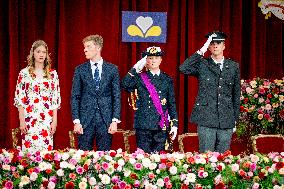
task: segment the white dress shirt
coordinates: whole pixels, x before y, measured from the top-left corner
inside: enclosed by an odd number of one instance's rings
[[[94,79],[94,75],[95,71],[96,68],[95,63],[97,63],[97,66],[99,70],[99,76],[101,80],[102,69],[103,61],[102,57],[101,60],[97,61],[98,62],[93,62],[91,59],[90,61],[92,72],[93,79]]]
[[[216,61],[211,55],[211,57],[216,64],[220,64],[220,70],[224,69],[223,68],[224,60],[224,55],[221,60],[222,61]]]

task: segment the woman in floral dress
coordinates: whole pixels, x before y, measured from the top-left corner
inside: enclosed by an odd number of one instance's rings
[[[56,71],[51,69],[51,60],[49,56],[47,44],[41,40],[36,40],[33,44],[29,54],[27,58],[28,66],[20,71],[17,82],[15,94],[14,104],[18,109],[19,112],[20,128],[22,135],[22,149],[23,151],[32,153],[43,150],[53,150],[53,134],[55,133],[57,124],[57,111],[60,107],[61,102],[59,82],[58,76]]]

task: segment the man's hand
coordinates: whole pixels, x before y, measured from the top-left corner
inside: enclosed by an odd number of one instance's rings
[[[51,125],[51,131],[50,129],[51,135],[54,135],[56,131],[57,124],[54,122],[52,122]]]
[[[117,132],[117,122],[115,122],[113,121],[110,125],[108,131],[109,134],[113,134]]]
[[[176,138],[177,134],[177,130],[178,128],[174,126],[171,128],[170,134],[171,136],[171,140],[174,140]]]
[[[28,129],[27,128],[26,123],[24,122],[22,123],[20,123],[20,129],[22,134],[26,134]]]
[[[214,32],[213,34],[209,36],[207,40],[201,49],[199,50],[202,54],[203,56],[205,54],[209,46],[212,41],[213,37],[217,37],[217,36]]]
[[[83,134],[83,129],[81,124],[80,123],[76,123],[75,125],[74,123],[74,133],[79,134]]]
[[[146,58],[147,60],[147,56],[144,57],[137,62],[134,66],[134,68],[135,68],[137,73],[138,73],[143,69],[147,62]]]

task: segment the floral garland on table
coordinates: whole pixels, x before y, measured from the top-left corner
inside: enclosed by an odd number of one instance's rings
[[[0,188],[10,189],[15,188],[78,188],[82,189],[89,188],[185,188],[195,188],[199,189],[206,188],[231,188],[236,185],[239,188],[268,188],[279,189],[284,186],[284,152],[280,153],[271,153],[267,155],[256,154],[252,154],[248,156],[234,156],[228,151],[223,154],[212,152],[202,154],[194,153],[160,153],[148,154],[138,149],[135,153],[129,154],[120,149],[116,151],[112,150],[107,152],[97,151],[84,151],[72,149],[61,151],[44,151],[33,154],[25,154],[21,151],[16,149],[10,150],[0,149]]]

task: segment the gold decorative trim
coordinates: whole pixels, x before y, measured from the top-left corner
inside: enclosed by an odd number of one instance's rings
[[[70,148],[76,149],[75,144],[75,134],[73,130],[71,131],[69,131],[69,136],[70,144]]]
[[[125,151],[129,153],[130,153],[130,148],[129,137],[135,135],[135,131],[133,130],[128,130],[123,133],[124,139]]]
[[[252,144],[253,148],[253,152],[255,153],[258,152],[256,141],[257,139],[262,138],[282,138],[284,141],[284,136],[283,136],[279,134],[274,135],[270,134],[272,135],[266,134],[257,134],[259,135],[252,136],[251,139],[253,143]]]
[[[134,109],[132,110],[137,110],[138,109],[136,103],[137,99],[139,99],[138,96],[138,92],[136,88],[134,91],[130,93],[130,98],[128,95],[128,102],[129,106],[130,106]]]
[[[12,140],[13,148],[17,148],[18,143],[19,139],[17,136],[19,132],[20,134],[20,129],[19,128],[15,128],[13,129],[12,130]]]
[[[180,152],[184,153],[184,148],[183,139],[187,137],[195,136],[199,136],[198,135],[197,133],[184,133],[186,134],[178,135],[178,139],[179,147]]]

